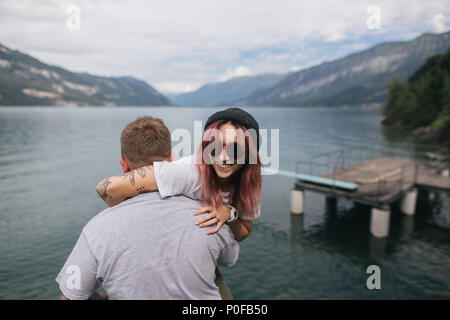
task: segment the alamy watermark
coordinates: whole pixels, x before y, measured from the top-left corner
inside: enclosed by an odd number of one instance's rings
[[[215,161],[228,163],[247,164],[256,164],[259,156],[261,163],[266,170],[262,173],[266,175],[272,175],[277,173],[279,168],[279,129],[269,129],[259,128],[259,138],[258,133],[253,129],[244,130],[240,129],[226,129],[225,135],[219,129],[208,129],[206,133],[202,135],[202,121],[194,121],[194,135],[192,136],[190,131],[184,128],[179,128],[174,130],[171,135],[171,139],[173,143],[172,150],[176,159],[190,155],[194,152],[198,155],[200,146],[201,156],[195,156],[195,164],[199,164],[203,161],[210,165]],[[224,144],[225,138],[230,136],[235,139],[235,143],[232,146]],[[258,140],[260,147],[258,152],[257,148],[257,144]]]
[[[381,288],[381,270],[379,266],[377,265],[371,265],[367,267],[366,272],[368,274],[372,274],[367,278],[366,285],[369,290],[377,289],[380,290]]]
[[[79,6],[72,4],[67,7],[66,11],[69,16],[66,22],[66,25],[69,30],[79,30],[81,27],[81,9]]]
[[[77,265],[69,265],[66,269],[66,273],[70,275],[69,276],[66,281],[66,285],[68,289],[72,290],[77,289],[79,290],[81,287],[81,270],[79,266]]]
[[[371,5],[367,7],[366,12],[368,16],[366,22],[367,29],[372,30],[380,30],[381,28],[381,10],[379,6],[375,5]]]

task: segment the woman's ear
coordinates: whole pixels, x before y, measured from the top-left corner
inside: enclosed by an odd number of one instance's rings
[[[169,162],[172,162],[174,159],[174,153],[172,149],[170,157]]]
[[[131,169],[127,162],[125,158],[121,157],[120,158],[120,163],[124,172],[125,173],[131,171]]]

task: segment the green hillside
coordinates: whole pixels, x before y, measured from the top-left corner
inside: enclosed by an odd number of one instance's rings
[[[409,130],[414,130],[428,132],[427,135],[447,144],[450,148],[450,49],[445,54],[437,55],[430,58],[413,74],[404,82],[398,79],[394,79],[390,84],[388,90],[388,99],[383,109],[383,113],[385,117],[383,124],[390,126],[397,127]]]
[[[387,86],[395,75],[404,81],[430,57],[445,52],[450,48],[450,32],[438,34],[425,34],[410,41],[381,43],[372,48],[351,54],[335,61],[325,62],[313,67],[295,72],[289,75],[273,87],[257,90],[247,97],[236,102],[237,105],[245,105],[302,106],[331,106],[356,105],[387,102]]]
[[[73,106],[94,105],[98,106],[109,105],[125,106],[138,105],[144,106],[161,105],[169,105],[170,101],[146,82],[130,77],[101,77],[83,73],[74,73],[59,67],[46,64],[28,55],[6,47],[0,44],[0,105],[40,105]]]

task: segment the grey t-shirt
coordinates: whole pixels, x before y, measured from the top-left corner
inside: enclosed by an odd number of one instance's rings
[[[158,192],[139,195],[114,207],[106,209],[91,219],[83,229],[77,243],[56,279],[63,294],[70,299],[87,299],[101,284],[111,299],[221,299],[218,289],[214,283],[216,263],[229,267],[236,263],[240,251],[229,226],[225,225],[215,234],[207,235],[208,228],[200,228],[194,224],[201,217],[192,215],[201,206],[198,202],[183,196],[172,197],[162,200]]]

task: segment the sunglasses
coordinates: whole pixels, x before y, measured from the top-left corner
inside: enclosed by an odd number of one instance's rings
[[[240,161],[246,157],[244,148],[239,144],[236,142],[235,142],[227,144],[223,143],[220,145],[218,142],[216,145],[211,151],[210,154],[212,158],[216,158],[215,157],[220,155],[222,150],[225,150],[229,159],[234,161],[232,162],[236,163],[239,159]],[[213,143],[215,142],[211,142],[209,143]]]

